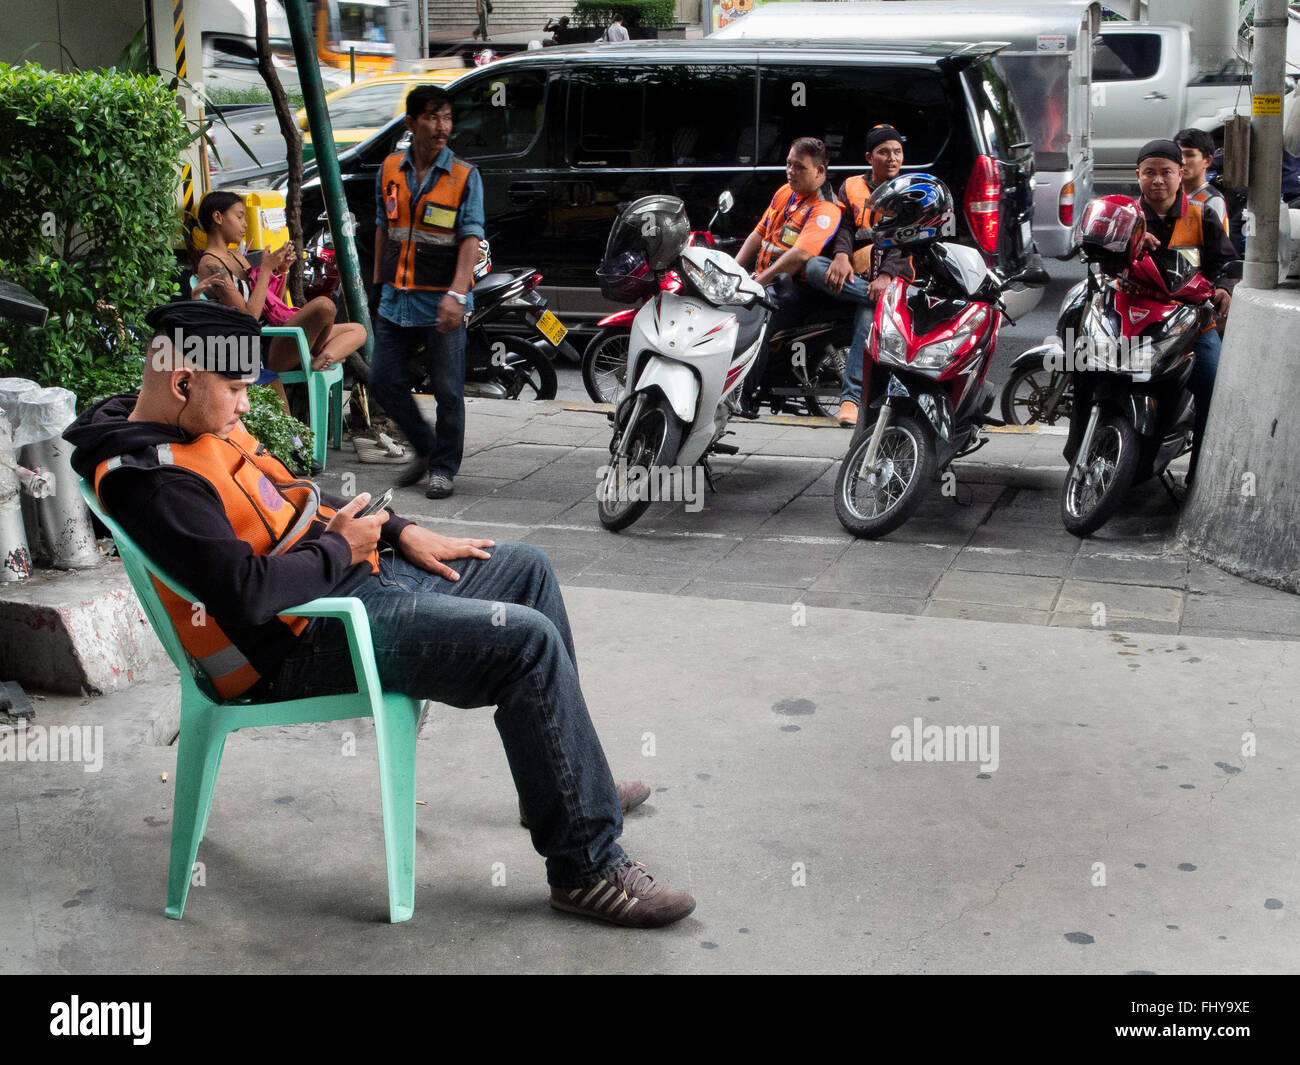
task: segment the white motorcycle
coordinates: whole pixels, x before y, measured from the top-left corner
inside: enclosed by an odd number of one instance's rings
[[[610,463],[604,467],[597,495],[599,519],[612,532],[628,527],[642,515],[653,501],[688,501],[709,454],[736,454],[736,447],[721,442],[731,415],[737,410],[744,380],[766,340],[767,324],[773,308],[763,289],[732,256],[710,247],[688,245],[690,230],[682,200],[669,196],[649,196],[632,203],[613,224],[601,280],[626,300],[639,285],[654,293],[632,320],[626,379],[616,404]],[[676,292],[663,291],[658,283],[669,268],[678,271],[682,284]],[[728,191],[719,197],[718,215],[728,212],[735,201]]]

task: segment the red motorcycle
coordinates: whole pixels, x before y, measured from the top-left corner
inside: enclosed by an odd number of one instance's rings
[[[1050,279],[1036,266],[1003,281],[975,248],[938,241],[952,214],[951,194],[938,178],[920,173],[900,176],[880,186],[872,197],[876,220],[869,234],[860,230],[859,237],[883,246],[905,245],[912,249],[918,281],[895,280],[878,302],[864,357],[864,400],[855,431],[835,485],[835,511],[843,527],[858,537],[877,538],[901,526],[919,505],[925,487],[956,458],[984,445],[983,426],[1006,424],[989,413],[996,396],[984,381],[1005,311],[1001,294],[1013,284],[1046,285]]]
[[[1097,530],[1112,516],[1130,486],[1157,476],[1174,496],[1168,465],[1192,447],[1195,403],[1187,387],[1195,360],[1194,346],[1201,333],[1214,326],[1213,289],[1190,257],[1174,249],[1155,252],[1144,250],[1145,221],[1140,204],[1125,196],[1110,196],[1090,202],[1082,218],[1080,240],[1089,271],[1078,335],[1060,354],[1074,372],[1074,412],[1066,454],[1072,463],[1062,491],[1061,514],[1067,531],[1084,538]]]

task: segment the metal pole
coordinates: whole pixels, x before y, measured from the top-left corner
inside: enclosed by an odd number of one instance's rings
[[[303,96],[313,140],[315,158],[342,281],[344,299],[350,320],[366,327],[367,337],[363,350],[367,362],[371,362],[373,347],[373,331],[365,288],[355,244],[355,222],[349,215],[342,185],[335,144],[327,110],[307,0],[286,0],[285,4]]]
[[[355,50],[355,46],[349,47],[349,60],[350,82],[354,84],[356,80]]]
[[[1282,99],[1284,80],[1288,9],[1287,0],[1258,0],[1254,25],[1252,92],[1251,180],[1248,205],[1254,219],[1254,230],[1247,243],[1242,285],[1258,289],[1278,288],[1279,211],[1281,194]]]

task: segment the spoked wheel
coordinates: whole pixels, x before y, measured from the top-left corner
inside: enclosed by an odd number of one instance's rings
[[[548,358],[527,341],[516,337],[503,337],[500,341],[506,349],[501,361],[493,363],[493,379],[505,389],[508,399],[531,401],[553,399],[557,393],[558,383],[556,371]]]
[[[1101,527],[1112,516],[1135,477],[1139,459],[1139,440],[1135,429],[1129,421],[1114,414],[1107,414],[1098,422],[1086,455],[1081,450],[1072,463],[1063,489],[1061,509],[1063,523],[1069,532],[1080,537],[1087,537]]]
[[[635,424],[629,428],[625,459],[620,462],[611,456],[608,471],[598,489],[598,512],[601,523],[610,531],[618,531],[634,523],[648,508],[651,502],[649,487],[651,478],[675,461],[681,442],[681,425],[667,399],[661,396],[656,403],[643,409]]]
[[[933,475],[936,458],[929,432],[920,422],[908,415],[898,415],[884,431],[872,467],[866,467],[866,456],[873,433],[870,428],[853,444],[841,465],[835,486],[835,507],[837,516],[844,528],[857,537],[874,538],[887,534],[903,524],[919,504],[923,488]]]
[[[1061,384],[1065,371],[1036,367],[1024,367],[1009,380],[1001,395],[1002,418],[1008,425],[1022,425],[1036,423],[1051,425],[1068,422],[1072,414],[1073,398],[1071,382],[1067,381],[1060,398],[1048,416],[1044,413],[1049,399]]]
[[[604,403],[615,403],[625,381],[630,339],[630,328],[614,326],[601,330],[588,345],[584,352],[582,360],[582,374],[585,387],[593,402]]]
[[[828,347],[818,361],[810,377],[812,390],[805,398],[809,416],[835,418],[839,409],[845,365],[849,349],[847,345],[836,347]]]

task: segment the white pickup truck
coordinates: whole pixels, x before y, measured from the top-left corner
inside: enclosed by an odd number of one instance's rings
[[[1092,112],[1092,142],[1094,153],[1094,182],[1133,183],[1137,152],[1145,141],[1159,137],[1170,138],[1181,128],[1201,128],[1221,138],[1221,126],[1237,111],[1250,114],[1250,76],[1243,63],[1231,59],[1219,73],[1194,73],[1191,27],[1181,23],[1103,22],[1093,55]]]

